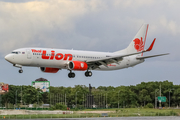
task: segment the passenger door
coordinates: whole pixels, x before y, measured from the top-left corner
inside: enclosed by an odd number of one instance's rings
[[[31,59],[32,58],[31,51],[32,50],[28,49],[26,50],[27,54],[27,59]]]

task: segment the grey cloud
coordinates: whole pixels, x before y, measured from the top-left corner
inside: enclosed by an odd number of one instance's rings
[[[91,82],[93,86],[103,85],[107,86],[111,85],[115,86],[122,85],[130,85],[139,83],[143,81],[160,81],[168,79],[172,81],[176,84],[179,84],[179,72],[180,63],[179,48],[180,42],[179,38],[180,28],[180,18],[178,15],[180,1],[176,0],[170,1],[158,0],[87,0],[82,0],[78,1],[72,0],[26,0],[9,0],[5,2],[1,0],[0,5],[0,53],[2,57],[13,50],[22,47],[43,47],[87,50],[111,52],[126,48],[133,38],[142,24],[145,23],[150,23],[147,39],[146,46],[147,49],[155,37],[157,38],[154,48],[150,53],[146,53],[145,55],[149,55],[168,52],[172,54],[168,56],[160,57],[152,59],[147,59],[146,62],[135,67],[116,71],[103,72],[93,71],[93,75],[92,78],[84,78],[84,72],[76,72],[76,77],[73,81],[67,77],[68,71],[63,70],[56,74],[47,74],[43,73],[37,68],[32,68],[24,67],[24,73],[20,75],[18,73],[18,69],[13,66],[2,58],[0,59],[1,67],[0,71],[2,80],[0,81],[12,84],[28,84],[39,77],[44,77],[51,81],[52,85],[72,86],[76,84],[83,84],[87,85]],[[10,76],[7,76],[7,70]],[[30,77],[27,78],[28,74]]]
[[[172,7],[177,8],[175,4],[170,2],[163,2],[163,6],[161,5],[162,1],[155,2],[155,1],[144,1],[139,0],[136,2],[129,0],[125,1],[119,0],[120,1],[114,0],[111,2],[105,0],[76,1],[66,0],[62,1],[54,0],[47,0],[45,1],[31,1],[23,3],[9,3],[3,2],[0,7],[0,24],[3,28],[0,30],[1,38],[1,44],[0,46],[1,54],[7,53],[14,49],[21,47],[31,46],[40,47],[48,47],[65,48],[72,49],[70,48],[79,49],[101,51],[109,51],[113,52],[126,47],[132,39],[140,27],[144,23],[149,23],[150,25],[148,36],[147,46],[150,43],[154,36],[155,37],[161,38],[157,40],[164,40],[160,42],[163,43],[167,43],[162,45],[160,43],[158,48],[162,53],[164,48],[168,48],[169,44],[167,39],[171,39],[171,43],[176,47],[180,42],[178,41],[179,27],[179,18],[173,13],[178,10],[170,9],[166,9]],[[170,52],[174,52],[174,50],[170,50]],[[153,7],[154,5],[160,7]],[[166,34],[169,34],[166,38]]]

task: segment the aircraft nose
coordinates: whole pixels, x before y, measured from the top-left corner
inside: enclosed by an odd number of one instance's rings
[[[9,54],[5,56],[5,60],[7,60],[7,62],[9,58]]]
[[[8,60],[6,61],[11,62],[13,58],[13,56],[9,54],[5,56],[5,60]]]

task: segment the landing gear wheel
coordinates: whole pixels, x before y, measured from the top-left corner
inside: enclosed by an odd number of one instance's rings
[[[69,79],[70,78],[74,78],[75,77],[75,73],[71,72],[68,74]]]
[[[86,71],[85,74],[86,77],[91,77],[92,76],[92,72],[90,71]]]
[[[71,73],[70,74],[69,72],[68,77],[71,78]]]
[[[19,73],[23,73],[23,70],[21,69],[20,68]]]
[[[89,76],[88,72],[85,72],[85,76],[88,77]]]
[[[89,77],[93,76],[92,75],[92,72],[91,71],[87,72],[89,73]]]
[[[71,77],[74,78],[75,77],[75,73],[71,73]]]

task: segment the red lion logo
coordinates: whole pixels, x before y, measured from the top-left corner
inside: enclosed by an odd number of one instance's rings
[[[142,51],[144,48],[144,44],[141,36],[141,40],[138,38],[137,38],[133,40],[134,42],[134,46],[137,51],[138,52]]]

